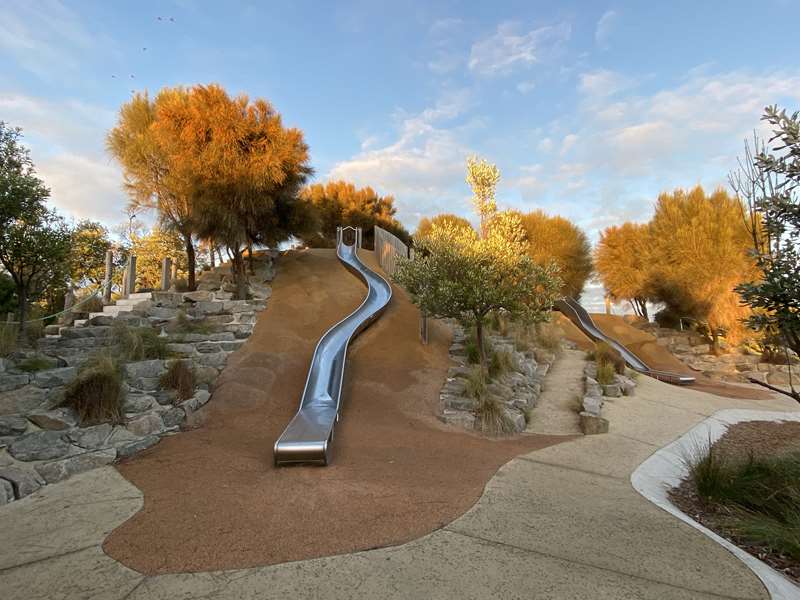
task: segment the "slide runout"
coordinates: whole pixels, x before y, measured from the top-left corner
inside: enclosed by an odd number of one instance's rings
[[[356,243],[349,245],[343,242],[343,232],[351,228],[340,228],[337,234],[337,257],[346,269],[361,279],[367,287],[367,295],[359,307],[349,315],[329,329],[320,339],[315,349],[298,411],[274,445],[274,462],[276,466],[294,463],[313,463],[327,465],[331,460],[331,446],[335,425],[339,418],[342,386],[345,370],[347,349],[350,341],[379,317],[389,304],[392,294],[391,286],[385,279],[367,267],[358,257],[358,250],[361,234],[360,230],[356,230]]]
[[[594,341],[599,342],[604,342],[619,352],[630,368],[638,372],[668,383],[679,385],[689,385],[695,382],[696,378],[667,371],[662,371],[650,368],[644,361],[622,344],[602,332],[594,322],[589,314],[578,302],[571,298],[564,298],[556,302],[555,308],[568,318],[584,333]]]

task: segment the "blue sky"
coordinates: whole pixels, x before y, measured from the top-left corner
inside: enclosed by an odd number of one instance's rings
[[[133,90],[154,92],[164,86],[218,82],[232,92],[270,99],[289,125],[304,129],[318,181],[341,177],[397,197],[398,217],[412,230],[420,216],[446,212],[469,215],[469,191],[464,181],[465,156],[476,153],[498,164],[502,174],[498,197],[500,205],[528,210],[539,208],[574,219],[594,237],[600,229],[625,219],[647,220],[658,192],[680,186],[721,186],[766,103],[800,109],[800,68],[795,27],[798,3],[775,0],[760,2],[372,2],[51,2],[4,0],[0,13],[0,119],[23,128],[42,176],[52,188],[54,204],[76,217],[92,217],[111,225],[121,222],[126,201],[118,168],[104,151],[104,136]]]

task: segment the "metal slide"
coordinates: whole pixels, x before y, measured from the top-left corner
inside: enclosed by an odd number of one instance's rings
[[[578,302],[571,298],[566,297],[556,302],[555,308],[567,317],[580,329],[593,340],[605,342],[619,352],[630,368],[659,380],[678,385],[689,385],[695,381],[694,377],[679,374],[671,372],[652,369],[640,358],[623,345],[605,334],[596,325],[589,314]]]
[[[359,258],[357,252],[361,242],[361,229],[338,227],[337,232],[337,257],[347,269],[364,281],[368,289],[367,296],[356,310],[328,330],[318,342],[312,358],[305,386],[298,411],[274,445],[274,461],[276,466],[292,463],[315,463],[326,465],[331,461],[331,444],[334,426],[338,420],[341,403],[341,394],[348,346],[350,341],[379,317],[389,304],[392,294],[391,286],[385,279],[367,267]],[[349,245],[344,243],[343,236],[348,229],[355,233],[355,243]]]

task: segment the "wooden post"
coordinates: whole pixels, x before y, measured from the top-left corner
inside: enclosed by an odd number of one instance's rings
[[[612,313],[611,300],[608,294],[604,296],[605,310],[607,315],[611,315]]]
[[[59,323],[63,325],[71,325],[74,320],[74,315],[69,309],[74,305],[75,301],[75,295],[73,290],[71,286],[70,286],[65,294],[64,301],[64,311],[69,311],[62,314],[59,319]]]
[[[428,316],[424,313],[420,313],[420,339],[423,345],[427,345],[428,341]]]
[[[176,289],[177,279],[177,271],[178,267],[176,262],[172,262],[170,269],[170,274],[171,284],[170,289]]]
[[[129,270],[127,265],[123,268],[122,285],[122,290],[121,294],[122,298],[127,298],[129,294],[129,283],[128,272]]]
[[[166,291],[170,288],[171,282],[172,259],[169,257],[165,257],[162,261],[161,285],[160,288],[162,291]]]
[[[105,262],[105,267],[104,288],[102,298],[104,306],[111,303],[111,292],[113,273],[113,251],[109,249],[106,253]]]
[[[209,247],[210,260],[210,264],[212,271],[215,267],[215,249],[213,244],[210,244]]]
[[[127,273],[128,287],[128,295],[135,293],[136,285],[136,267],[137,257],[134,255],[130,255],[129,260]]]

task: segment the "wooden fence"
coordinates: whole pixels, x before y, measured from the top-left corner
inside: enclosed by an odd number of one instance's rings
[[[384,272],[390,276],[394,274],[397,264],[397,257],[409,258],[413,251],[398,238],[382,228],[374,226],[374,249],[377,260]]]

